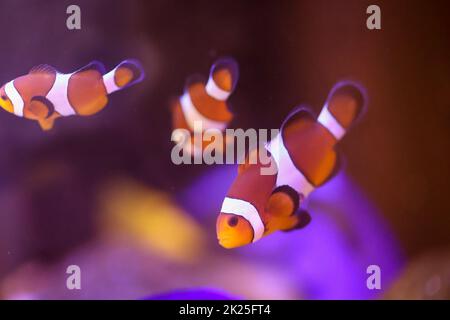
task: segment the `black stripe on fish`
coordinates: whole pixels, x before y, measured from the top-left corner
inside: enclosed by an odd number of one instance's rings
[[[75,73],[92,70],[98,71],[100,75],[104,75],[106,73],[106,69],[103,63],[93,60],[95,61],[91,61],[90,63],[83,67],[77,70]]]
[[[290,229],[286,230],[282,230],[280,231],[286,232],[290,232],[296,230],[302,229],[306,227],[310,223],[312,219],[309,213],[305,210],[300,210],[297,215],[299,220],[297,224],[293,227]]]
[[[301,229],[307,226],[311,221],[312,220],[310,214],[305,210],[300,210],[298,214],[299,223],[293,228],[293,230],[300,229]]]

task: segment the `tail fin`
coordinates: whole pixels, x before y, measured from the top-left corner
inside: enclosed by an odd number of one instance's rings
[[[328,129],[337,140],[340,140],[361,115],[365,109],[366,103],[366,96],[365,89],[360,84],[349,81],[344,81],[338,83],[333,87],[321,112],[318,118],[318,122]]]
[[[145,75],[142,65],[138,61],[133,59],[123,61],[115,68],[103,76],[103,80],[108,94],[125,88],[142,81],[144,79]]]
[[[227,57],[223,57],[225,58],[218,59],[213,65],[210,70],[210,73],[208,81],[206,85],[206,91],[209,95],[217,100],[224,101],[232,94],[236,86],[239,76],[239,68],[237,62],[233,58]]]

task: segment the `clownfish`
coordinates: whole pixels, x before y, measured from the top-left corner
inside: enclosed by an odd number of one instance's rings
[[[104,65],[99,62],[95,61],[72,73],[66,74],[61,73],[49,65],[40,65],[32,68],[28,74],[19,77],[7,83],[0,88],[0,106],[7,111],[21,117],[37,121],[43,130],[51,130],[56,118],[75,115],[88,116],[100,112],[107,104],[109,94],[139,82],[144,79],[144,72],[140,63],[134,60],[125,60],[110,72],[106,73]]]
[[[303,209],[305,200],[314,190],[332,178],[338,172],[339,164],[338,157],[335,147],[349,129],[361,115],[366,105],[365,92],[361,85],[349,81],[337,83],[331,91],[317,119],[306,108],[300,108],[291,113],[282,124],[279,134],[266,144],[265,148],[271,160],[276,166],[276,173],[271,175],[261,175],[263,165],[259,162],[250,165],[248,161],[239,165],[238,175],[229,190],[223,202],[216,224],[217,237],[220,245],[226,248],[233,248],[250,244],[276,231],[288,231],[305,227],[311,220],[309,213]]]
[[[172,117],[172,126],[174,130],[179,129],[184,129],[191,133],[189,137],[176,136],[172,139],[177,143],[181,143],[188,148],[183,148],[192,155],[203,151],[205,147],[211,143],[211,141],[203,141],[201,145],[197,146],[194,142],[194,132],[198,130],[194,124],[201,124],[201,130],[202,134],[205,130],[214,129],[223,132],[227,127],[233,118],[228,101],[228,99],[235,89],[239,76],[239,69],[237,63],[233,58],[219,58],[211,67],[207,83],[200,77],[196,76],[191,78],[186,85],[183,94],[171,105]],[[222,151],[224,146],[218,146],[218,149],[222,148]]]

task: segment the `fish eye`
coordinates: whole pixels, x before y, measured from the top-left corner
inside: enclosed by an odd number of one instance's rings
[[[236,226],[238,223],[238,218],[235,216],[233,216],[229,218],[228,221],[228,225],[232,227]]]

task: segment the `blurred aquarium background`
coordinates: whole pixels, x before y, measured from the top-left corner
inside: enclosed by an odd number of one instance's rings
[[[137,58],[143,63],[147,76],[143,83],[113,95],[107,108],[95,116],[59,119],[51,132],[42,132],[37,123],[0,111],[0,299],[82,299],[207,298],[280,299],[370,299],[385,298],[450,299],[450,160],[450,58],[448,4],[444,1],[377,1],[382,13],[382,31],[371,31],[366,28],[366,9],[372,1],[188,1],[72,1],[2,0],[0,4],[2,37],[0,55],[2,84],[28,72],[34,66],[45,62],[64,72],[72,72],[93,60],[101,60],[109,70],[125,58]],[[235,116],[232,128],[277,128],[292,108],[306,102],[318,114],[333,83],[347,77],[364,83],[369,94],[369,108],[364,118],[339,145],[346,162],[339,176],[311,196],[309,206],[313,221],[307,228],[296,232],[274,234],[249,247],[225,251],[216,241],[215,220],[227,190],[237,172],[236,166],[175,166],[171,161],[170,101],[180,95],[187,77],[198,72],[206,75],[213,60],[226,54],[234,57],[240,64],[240,79],[231,100]],[[66,8],[72,4],[80,5],[82,29],[73,31],[66,29]],[[66,289],[66,267],[73,264],[80,266],[82,290]],[[373,264],[381,266],[382,290],[368,290],[366,267]]]

